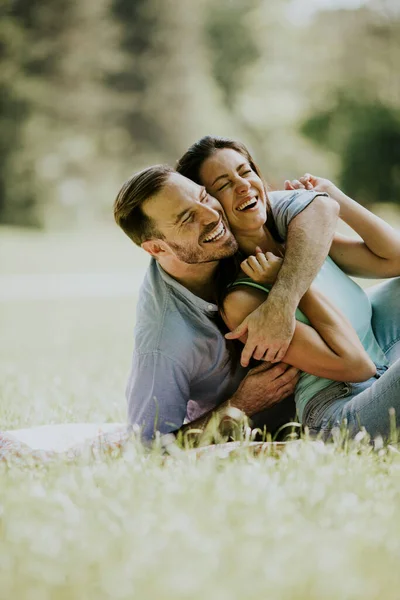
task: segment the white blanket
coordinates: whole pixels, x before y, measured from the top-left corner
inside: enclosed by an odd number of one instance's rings
[[[65,424],[57,424],[45,425],[23,429],[4,431],[3,435],[10,439],[14,439],[34,450],[52,451],[61,453],[79,445],[95,441],[99,435],[104,434],[125,433],[127,428],[127,424],[115,423],[106,423],[102,424],[88,423],[69,423]]]

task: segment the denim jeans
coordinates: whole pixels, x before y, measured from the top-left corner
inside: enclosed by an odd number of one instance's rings
[[[363,425],[373,439],[377,434],[388,439],[390,432],[389,408],[395,408],[397,426],[400,427],[400,278],[394,278],[367,290],[373,308],[372,325],[376,339],[389,361],[389,368],[377,366],[377,375],[362,383],[335,382],[314,396],[306,405],[303,417],[303,424],[307,425],[312,435],[320,434],[323,439],[328,439],[333,428],[340,426],[345,419],[351,436],[355,436]]]

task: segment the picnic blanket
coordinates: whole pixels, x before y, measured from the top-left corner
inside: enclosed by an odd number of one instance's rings
[[[68,423],[66,424],[53,424],[0,432],[0,462],[39,463],[44,463],[59,459],[73,460],[82,456],[87,456],[95,458],[120,455],[133,435],[132,430],[126,424],[118,423],[105,423],[101,424],[87,423]],[[220,444],[214,444],[186,450],[179,449],[176,445],[172,443],[165,445],[166,454],[172,456],[193,455],[200,457],[207,455],[213,455],[222,458],[244,450],[249,451],[254,455],[263,454],[276,455],[283,451],[286,446],[295,442],[231,442]]]
[[[88,450],[94,452],[107,451],[111,452],[123,446],[129,438],[131,433],[126,424],[112,423],[97,424],[93,423],[68,423],[66,424],[54,424],[0,432],[0,461],[6,461],[18,459],[30,459],[46,461],[59,457],[74,458]]]

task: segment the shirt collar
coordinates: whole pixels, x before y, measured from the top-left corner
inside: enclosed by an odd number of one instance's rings
[[[207,315],[214,314],[218,312],[218,308],[216,304],[205,300],[199,297],[194,294],[165,271],[155,259],[152,259],[153,265],[151,265],[157,269],[159,274],[163,280],[166,284],[173,288],[176,293],[190,302],[190,303],[198,308]]]

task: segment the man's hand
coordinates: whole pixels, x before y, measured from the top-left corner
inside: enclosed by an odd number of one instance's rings
[[[281,361],[286,353],[294,334],[296,322],[294,312],[290,306],[283,301],[277,302],[272,302],[272,298],[268,298],[264,303],[259,306],[256,310],[249,314],[237,328],[224,336],[228,339],[239,339],[247,334],[247,339],[241,357],[241,362],[242,366],[247,367],[252,356],[258,360],[268,361],[272,363]]]
[[[300,374],[299,370],[294,367],[281,363],[273,366],[263,363],[249,371],[230,401],[230,405],[241,410],[250,417],[255,414],[272,406],[279,402],[293,393],[299,378]]]
[[[274,255],[271,251],[265,253],[257,246],[255,257],[253,254],[247,258],[241,263],[241,267],[244,273],[254,281],[258,283],[274,285],[274,284],[280,269],[282,265],[283,259]]]

